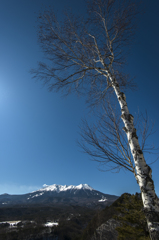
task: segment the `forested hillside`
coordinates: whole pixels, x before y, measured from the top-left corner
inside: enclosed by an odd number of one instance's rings
[[[125,193],[111,205],[102,210],[97,210],[76,206],[56,208],[50,207],[42,207],[23,208],[25,207],[17,208],[6,208],[0,209],[1,220],[5,218],[5,220],[21,220],[16,227],[12,228],[7,224],[0,224],[0,239],[7,240],[82,240],[117,240],[115,239],[124,240],[137,240],[135,239],[146,240],[150,239],[143,210],[140,194],[133,195]],[[54,221],[58,222],[58,226],[46,227],[44,224],[49,221]]]

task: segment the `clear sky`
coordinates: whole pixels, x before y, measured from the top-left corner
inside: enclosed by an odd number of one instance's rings
[[[103,172],[99,171],[97,163],[90,161],[88,156],[82,153],[76,142],[79,136],[79,126],[81,122],[81,118],[87,115],[87,111],[84,100],[75,95],[71,95],[66,98],[62,98],[60,93],[49,93],[46,88],[42,86],[40,82],[35,82],[29,72],[31,68],[36,68],[37,62],[43,59],[43,55],[40,48],[37,43],[37,38],[36,29],[38,12],[44,9],[45,6],[54,5],[60,12],[65,6],[70,7],[76,12],[83,12],[83,1],[65,0],[29,0],[25,1],[17,0],[1,0],[0,13],[0,193],[20,194],[29,192],[41,188],[43,184],[77,185],[81,183],[86,183],[97,190],[110,194],[120,195],[125,192],[134,193],[140,190],[132,173],[126,173],[122,171],[119,173]],[[159,4],[159,0],[153,0],[150,5],[150,0],[144,0],[145,13],[140,16],[139,21],[139,27],[136,35],[136,39],[130,54],[126,71],[135,76],[139,88],[137,92],[130,93],[127,97],[128,105],[131,113],[134,114],[139,109],[144,112],[146,109],[149,116],[155,123],[155,129],[158,131],[151,137],[149,141],[159,145],[159,53],[159,13],[158,15]],[[159,196],[159,161],[151,165],[153,172],[153,179],[155,183],[156,192]],[[149,159],[153,160],[155,156],[151,155]]]

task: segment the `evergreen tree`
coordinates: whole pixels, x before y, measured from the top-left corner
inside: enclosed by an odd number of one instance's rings
[[[118,232],[118,239],[121,240],[128,240],[126,239],[133,240],[138,240],[136,239],[142,240],[146,240],[150,239],[145,216],[143,209],[143,206],[142,201],[140,195],[136,193],[136,194],[131,196],[128,194],[124,194],[122,203],[119,203],[118,207],[116,208],[119,213],[119,215],[118,216],[114,216],[115,219],[121,222],[121,226],[117,227],[116,229]]]

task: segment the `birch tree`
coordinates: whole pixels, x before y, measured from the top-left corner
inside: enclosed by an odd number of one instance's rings
[[[135,29],[135,22],[137,11],[135,1],[123,0],[91,0],[87,2],[87,14],[83,16],[75,16],[71,13],[65,13],[63,19],[59,21],[54,12],[50,10],[40,15],[38,32],[39,42],[47,60],[46,63],[39,62],[39,68],[32,71],[34,77],[43,81],[48,87],[50,91],[55,90],[61,90],[67,93],[74,91],[86,94],[89,100],[92,104],[102,101],[114,93],[117,99],[121,113],[121,117],[123,124],[123,129],[127,137],[127,143],[130,149],[132,158],[134,162],[134,167],[128,166],[126,160],[124,164],[133,172],[140,187],[145,214],[151,239],[154,240],[159,239],[159,203],[154,188],[154,183],[152,179],[152,170],[146,163],[142,150],[139,144],[136,130],[134,126],[134,117],[130,114],[126,100],[125,90],[134,87],[133,83],[123,71],[122,67],[124,66],[126,53],[134,35]],[[115,164],[120,166],[120,161],[117,160]]]
[[[108,97],[107,101],[102,104],[102,109],[96,110],[95,112],[96,118],[96,122],[91,124],[88,123],[87,120],[83,120],[80,129],[81,140],[78,141],[79,146],[83,149],[84,153],[86,153],[91,156],[91,160],[95,161],[99,163],[98,168],[102,171],[107,171],[118,172],[121,170],[129,171],[133,173],[137,181],[135,165],[127,137],[123,129],[123,122],[121,118],[120,109],[117,109],[116,103],[112,102]],[[155,147],[153,143],[152,145],[146,143],[148,139],[154,132],[154,123],[149,121],[147,113],[143,114],[138,112],[136,115],[136,120],[134,124],[136,130],[138,130],[141,150],[148,155],[151,154],[158,155],[158,148]],[[151,164],[158,160],[157,156],[155,161],[149,163]]]

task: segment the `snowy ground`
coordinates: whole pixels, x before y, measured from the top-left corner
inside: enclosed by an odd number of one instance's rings
[[[19,221],[8,221],[0,222],[0,224],[5,224],[6,223],[10,224],[10,227],[17,227],[17,225],[20,221],[21,223],[20,219]],[[59,224],[56,222],[52,222],[50,221],[45,224],[43,225],[46,227],[51,227],[56,226]]]
[[[48,222],[44,225],[47,227],[51,227],[56,226],[59,224],[56,222]]]
[[[22,222],[20,220],[18,221],[12,221],[0,222],[0,224],[5,224],[6,223],[10,224],[11,227],[16,227],[19,222]]]

